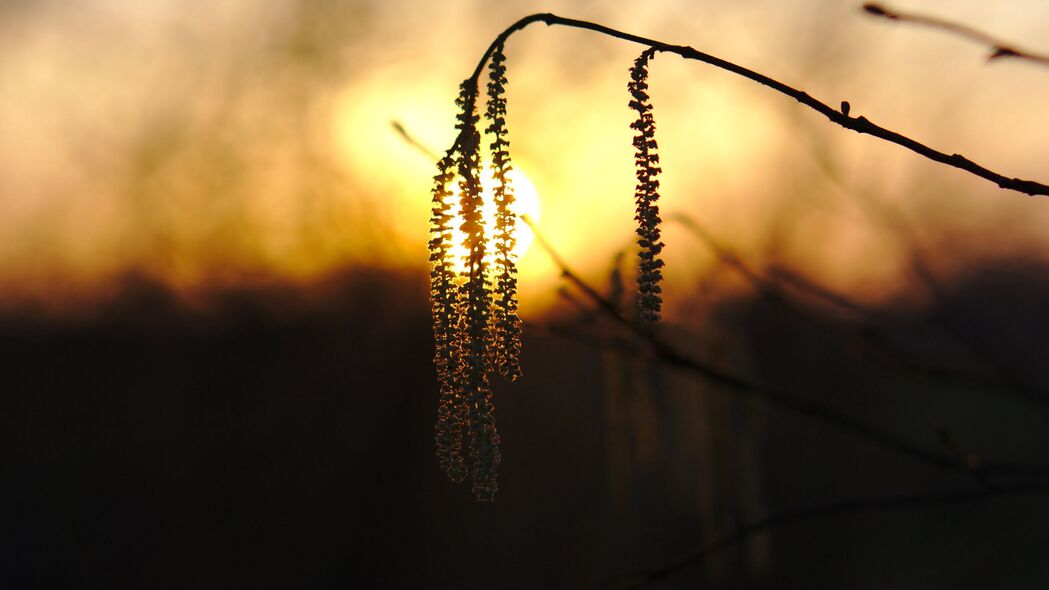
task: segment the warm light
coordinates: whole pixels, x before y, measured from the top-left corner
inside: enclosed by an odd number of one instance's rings
[[[516,216],[527,215],[534,223],[540,220],[540,204],[536,188],[526,175],[515,167],[510,172],[514,201],[510,208]],[[463,243],[466,236],[459,228],[462,222],[459,212],[460,193],[457,185],[452,192],[452,205],[451,212],[454,218],[452,222],[453,229],[451,253],[458,269],[463,271],[463,263],[468,252]],[[490,240],[495,236],[495,216],[494,191],[495,181],[490,169],[486,168],[482,178],[482,196],[484,203],[482,210],[485,236]],[[530,227],[518,218],[514,235],[516,243],[513,252],[519,260],[533,241],[534,233]],[[491,261],[491,248],[487,258]]]

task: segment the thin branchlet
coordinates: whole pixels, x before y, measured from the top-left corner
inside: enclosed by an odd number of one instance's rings
[[[515,245],[516,217],[511,208],[514,202],[514,195],[510,175],[512,169],[506,120],[505,76],[506,68],[503,47],[498,45],[489,63],[488,100],[485,116],[489,124],[485,130],[493,138],[489,146],[492,157],[492,169],[495,182],[493,192],[495,211],[494,259],[495,295],[492,311],[493,361],[501,376],[512,382],[522,374],[519,363],[521,326],[517,311],[517,273],[514,249]]]
[[[628,87],[631,97],[628,106],[638,114],[631,126],[637,133],[633,139],[637,183],[635,190],[637,231],[639,247],[638,300],[640,315],[645,321],[659,321],[662,306],[661,287],[663,261],[659,257],[664,245],[661,241],[659,208],[657,202],[659,198],[659,162],[658,147],[655,137],[655,126],[650,98],[647,92],[648,63],[656,51],[650,48],[640,54],[630,71],[631,78]]]

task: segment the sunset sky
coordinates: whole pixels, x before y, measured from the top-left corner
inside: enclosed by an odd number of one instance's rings
[[[788,97],[716,67],[663,52],[652,57],[648,77],[661,165],[663,307],[654,323],[654,280],[636,288],[635,156],[628,79],[642,47],[585,30],[533,24],[506,42],[507,123],[518,194],[540,235],[576,273],[563,272],[536,238],[519,260],[520,324],[514,316],[513,273],[449,272],[427,249],[435,159],[454,142],[458,88],[498,34],[527,14],[550,12],[708,53],[768,76],[849,113],[1005,175],[1049,184],[1049,66],[1010,57],[988,61],[989,48],[946,31],[866,15],[859,0],[480,1],[356,0],[0,0],[0,449],[0,588],[252,588],[619,588],[639,579],[656,588],[1049,588],[1049,362],[1049,198],[1025,196],[885,141],[844,129]],[[1049,54],[1049,1],[891,0],[890,7],[965,23],[1033,52]]]
[[[200,7],[181,2],[88,0],[74,2],[5,2],[0,9],[0,279],[4,302],[46,301],[63,308],[110,295],[114,279],[133,272],[192,296],[225,287],[287,281],[304,284],[351,265],[423,269],[432,160],[393,131],[394,120],[432,150],[442,151],[453,139],[455,89],[496,34],[520,16],[546,10],[706,51],[799,87],[831,105],[847,98],[854,112],[950,153],[958,152],[1006,175],[1045,180],[1049,121],[1049,71],[1020,61],[985,63],[986,48],[950,35],[863,16],[856,2],[750,0],[726,5],[711,1],[636,3],[602,2],[267,2],[227,0]],[[933,254],[943,271],[988,251],[1016,249],[1040,256],[1049,240],[1046,207],[878,140],[842,130],[783,96],[710,66],[667,55],[654,58],[650,79],[662,157],[664,214],[685,213],[756,262],[786,264],[870,300],[899,295],[911,245],[878,220],[868,201],[899,211]],[[639,47],[584,31],[535,25],[513,37],[507,46],[511,145],[515,164],[534,183],[542,207],[540,230],[580,270],[599,278],[632,239],[633,177],[625,74]],[[1044,50],[1049,6],[1032,0],[1000,4],[943,0],[892,4],[965,21],[1023,46]],[[682,227],[669,223],[664,232],[670,285],[700,281],[712,258]],[[558,278],[547,256],[533,246],[521,261],[526,316],[550,304]]]

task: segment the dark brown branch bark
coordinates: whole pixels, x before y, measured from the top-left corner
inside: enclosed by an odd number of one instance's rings
[[[513,34],[532,24],[541,22],[551,26],[558,25],[587,30],[615,38],[649,47],[657,51],[675,54],[683,58],[703,62],[746,78],[779,92],[820,113],[834,123],[862,134],[867,134],[904,147],[931,160],[960,169],[995,183],[999,187],[1031,195],[1049,196],[1049,186],[1035,181],[1007,177],[984,167],[959,154],[949,154],[939,151],[908,137],[875,124],[863,116],[853,117],[848,114],[847,102],[841,103],[844,113],[814,98],[802,91],[757,72],[687,46],[675,45],[623,32],[592,22],[566,18],[548,13],[540,13],[522,18],[500,33],[482,56],[468,82],[476,95],[478,80],[485,65],[496,48],[501,45]],[[457,138],[453,148],[457,147],[461,139]]]
[[[658,581],[713,554],[739,544],[755,534],[775,529],[786,525],[849,513],[877,512],[894,510],[927,508],[972,502],[1010,495],[1029,494],[1043,494],[1049,492],[1049,483],[1038,482],[1001,485],[982,485],[978,487],[943,492],[881,497],[848,499],[786,511],[741,526],[733,533],[720,539],[702,545],[667,563],[638,574],[623,577],[622,588],[641,588]]]
[[[988,34],[966,25],[936,17],[898,11],[881,4],[873,3],[867,3],[861,8],[868,14],[890,20],[915,24],[949,32],[972,41],[988,46],[990,50],[987,60],[991,61],[1008,57],[1027,60],[1044,65],[1049,65],[1049,56],[1023,50],[1012,44],[994,37]]]

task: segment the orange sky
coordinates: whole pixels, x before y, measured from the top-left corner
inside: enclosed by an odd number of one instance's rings
[[[854,112],[948,152],[959,152],[1007,175],[1047,181],[1049,70],[1025,63],[984,63],[984,49],[944,34],[865,18],[853,2],[752,0],[743,2],[415,2],[227,1],[209,4],[209,15],[175,1],[90,0],[71,5],[16,3],[0,8],[0,282],[6,302],[106,294],[120,274],[137,271],[187,293],[266,281],[310,281],[351,264],[423,268],[432,161],[392,132],[390,122],[399,120],[424,144],[443,150],[453,138],[455,88],[497,32],[521,15],[546,10],[705,50],[792,84],[831,104],[848,98]],[[1049,203],[1012,194],[879,141],[838,129],[790,100],[703,64],[657,55],[650,80],[663,164],[663,211],[692,215],[756,264],[789,264],[828,284],[868,298],[895,297],[905,286],[912,237],[946,274],[969,257],[1009,251],[1045,252]],[[626,73],[639,48],[587,32],[535,25],[508,42],[509,120],[514,163],[533,180],[542,204],[541,230],[565,255],[593,280],[602,280],[614,254],[631,243],[633,178]],[[1044,49],[1049,8],[1036,0],[1009,3],[943,1],[892,4],[965,21],[1034,49]],[[690,293],[715,262],[681,227],[669,224],[665,231],[668,280]],[[545,306],[557,286],[557,269],[534,247],[521,260],[525,315]],[[904,238],[877,212],[879,205],[901,213],[918,235]]]

